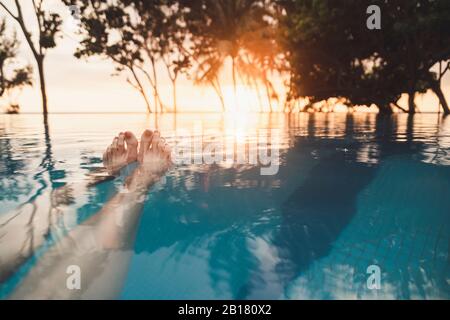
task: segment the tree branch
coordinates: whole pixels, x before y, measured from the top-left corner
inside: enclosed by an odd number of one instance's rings
[[[391,103],[392,105],[396,107],[402,111],[406,113],[408,113],[408,110],[407,110],[399,105],[398,104],[396,101],[395,103]]]
[[[4,79],[3,70],[3,68],[0,64],[0,98],[3,95],[6,90],[6,79]]]
[[[43,30],[42,23],[42,18],[40,14],[41,14],[42,8],[42,1],[39,2],[39,5],[36,5],[36,1],[34,0],[32,0],[33,6],[37,21],[39,30],[39,39],[42,39]],[[43,51],[43,49],[41,45],[39,45],[39,53],[42,57]]]
[[[6,5],[0,2],[0,6],[2,6],[5,10],[14,20],[18,21],[19,17],[18,19],[18,16],[14,15],[6,6]]]
[[[140,92],[142,92],[141,88],[137,87],[139,86],[135,84],[129,79],[131,78],[127,78],[127,80],[126,80],[128,84],[130,84],[132,87]]]
[[[25,25],[21,7],[19,1],[15,0],[16,8],[17,6],[18,15],[17,20],[22,30],[26,40],[36,60],[42,59],[42,57],[38,51],[37,51],[31,38],[31,34],[28,31]]]

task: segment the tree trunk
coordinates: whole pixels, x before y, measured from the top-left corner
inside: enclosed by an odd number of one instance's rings
[[[217,84],[217,86],[213,79],[210,82],[215,91],[219,98],[221,104],[222,112],[225,112],[226,110],[225,103],[221,89],[220,84],[218,79],[216,77]]]
[[[130,81],[129,83],[136,89],[140,92],[146,104],[147,111],[148,113],[152,113],[150,103],[147,96],[145,92],[145,90],[138,76],[133,67],[129,67],[129,69],[131,72],[135,80],[137,85],[135,85]]]
[[[4,76],[3,68],[3,64],[1,64],[0,67],[0,98],[5,93],[6,89],[6,82]]]
[[[414,101],[415,96],[415,92],[414,91],[410,91],[408,94],[408,113],[410,114],[414,114],[416,111],[416,107]]]
[[[268,86],[267,80],[264,80],[268,102],[269,103],[270,113],[274,112],[273,111],[272,103],[271,99],[271,95],[269,85]]]
[[[141,95],[142,95],[146,104],[147,113],[152,113],[151,107],[149,102],[147,96],[144,91],[141,91]]]
[[[176,84],[176,80],[174,80],[172,84],[173,94],[173,107],[174,113],[177,113],[177,99]]]
[[[43,112],[44,116],[48,114],[48,104],[47,99],[45,79],[44,70],[44,55],[42,51],[42,47],[40,45],[40,50],[38,51],[33,43],[32,39],[31,34],[26,28],[25,21],[19,1],[20,0],[15,0],[18,16],[16,17],[7,10],[12,17],[18,22],[21,29],[24,35],[25,39],[29,46],[32,52],[38,66],[38,69],[40,81],[40,87],[42,99]],[[43,40],[41,39],[42,35],[40,33],[39,37],[39,41]],[[4,9],[6,7],[3,5]]]
[[[393,112],[392,108],[389,103],[379,103],[377,104],[379,111],[379,113],[382,114],[389,115],[387,114],[392,114]]]
[[[154,98],[155,112],[157,115],[158,111],[158,102],[159,98],[157,77],[156,70],[155,61],[152,57],[150,60],[151,61],[153,77],[153,81],[155,82],[153,84]],[[160,105],[162,111],[162,104],[161,106]]]
[[[236,57],[232,57],[232,74],[233,86],[235,102],[237,101],[237,90],[236,75],[235,58]]]
[[[48,114],[48,104],[46,91],[46,87],[44,69],[44,59],[42,56],[35,60],[37,60],[38,70],[40,81],[40,87],[42,100],[43,114],[46,115]]]
[[[259,112],[262,112],[263,110],[263,104],[259,87],[258,83],[256,79],[253,80],[254,84],[254,88],[257,94],[258,101],[259,105]]]
[[[439,84],[440,83],[433,83],[433,87],[432,89],[438,97],[443,109],[444,114],[448,115],[449,113],[450,115],[450,110],[445,97],[443,93]]]
[[[216,91],[216,92],[219,98],[221,105],[222,112],[225,112],[226,110],[224,98],[221,92],[217,90]]]

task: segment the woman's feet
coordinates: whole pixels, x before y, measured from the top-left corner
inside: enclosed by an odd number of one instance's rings
[[[142,134],[138,156],[139,166],[132,175],[130,185],[144,188],[154,183],[169,169],[172,164],[171,157],[171,150],[170,148],[163,138],[160,137],[160,132],[147,130]]]
[[[114,138],[112,143],[107,149],[103,155],[103,164],[110,174],[115,174],[121,169],[125,166],[137,160],[138,152],[138,141],[132,132],[121,132],[118,136]]]
[[[170,167],[171,163],[171,150],[169,146],[165,141],[165,139],[161,137],[158,131],[145,130],[143,134],[142,134],[140,147],[138,155],[138,161],[140,162],[141,166],[156,173],[160,172],[164,172]]]
[[[138,153],[138,141],[134,135],[130,132],[121,133],[114,139],[112,143],[107,149],[103,156],[104,165],[110,174],[115,174],[123,167],[137,160],[140,164],[131,177],[133,181],[146,185],[153,182],[164,174],[172,164],[171,157],[171,149],[162,137],[158,131],[145,130],[142,134]]]

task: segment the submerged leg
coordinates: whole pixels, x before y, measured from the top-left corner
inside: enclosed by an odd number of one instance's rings
[[[56,228],[63,233],[67,231],[66,221],[76,214],[70,211],[76,195],[85,193],[86,189],[107,179],[114,178],[112,175],[128,164],[137,160],[138,139],[130,132],[125,132],[118,135],[107,149],[103,156],[105,167],[88,176],[84,183],[74,184],[69,184],[51,191],[43,190],[41,194],[32,201],[21,206],[12,212],[0,216],[0,283],[4,282],[44,244],[46,237],[50,234],[51,230]]]
[[[41,258],[17,288],[10,298],[17,299],[32,299],[36,298],[59,299],[108,299],[115,298],[120,291],[132,253],[132,249],[137,228],[146,196],[150,187],[158,181],[171,165],[170,148],[161,140],[158,132],[145,131],[142,137],[139,155],[140,164],[128,178],[125,185],[125,191],[117,194],[105,204],[100,211],[84,223],[74,229],[56,245],[48,250]],[[78,266],[81,271],[81,285],[80,290],[71,290],[65,285],[69,275],[67,271],[70,266]]]

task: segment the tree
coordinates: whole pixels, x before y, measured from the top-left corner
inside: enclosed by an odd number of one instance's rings
[[[447,61],[446,65],[443,68],[442,64],[442,60],[439,63],[439,71],[437,74],[437,80],[432,83],[432,86],[434,91],[438,97],[439,100],[445,114],[450,114],[450,110],[445,97],[442,91],[441,86],[441,82],[443,77],[446,73],[446,72],[450,70],[450,61]]]
[[[258,82],[262,82],[264,87],[267,100],[271,113],[273,110],[272,99],[279,101],[279,96],[270,78],[270,74],[276,74],[283,76],[288,69],[283,52],[278,43],[279,31],[279,22],[281,14],[280,7],[275,3],[269,1],[265,3],[265,16],[261,19],[267,19],[263,24],[259,23],[257,28],[252,28],[246,32],[243,38],[245,43],[246,51],[239,58],[245,60],[237,65],[244,69],[241,73],[245,75],[254,83],[255,89],[259,98],[259,89]]]
[[[351,104],[369,104],[376,103],[380,109],[391,110],[385,100],[390,100],[394,97],[388,97],[388,91],[379,95],[380,89],[371,85],[375,78],[373,71],[380,67],[378,55],[373,55],[372,46],[378,31],[368,32],[364,30],[366,23],[365,19],[366,5],[361,1],[346,0],[345,4],[337,6],[330,1],[288,1],[281,2],[287,13],[282,21],[282,36],[281,43],[286,52],[290,67],[290,98],[306,97],[313,102],[325,100],[331,97],[343,97]]]
[[[32,74],[32,70],[31,66],[23,66],[17,65],[16,59],[20,43],[18,42],[15,32],[12,36],[8,37],[6,33],[6,21],[1,19],[0,24],[0,98],[9,91],[15,88],[20,88],[27,85],[32,85],[31,74]],[[7,73],[7,69],[12,69],[13,70]]]
[[[75,57],[79,58],[97,55],[106,57],[115,63],[117,72],[128,71],[131,77],[127,77],[127,82],[139,91],[145,101],[148,112],[152,112],[149,100],[147,96],[143,81],[139,74],[143,61],[138,42],[135,38],[130,16],[125,13],[125,7],[123,3],[113,6],[101,1],[68,1],[64,0],[65,5],[75,5],[80,9],[81,17],[81,21],[84,28],[83,34],[84,38],[80,43],[80,46],[75,53]]]
[[[270,15],[269,9],[270,0],[223,1],[161,0],[153,1],[133,0],[99,1],[64,0],[65,4],[76,5],[80,8],[84,37],[76,53],[77,58],[99,55],[110,59],[115,63],[117,71],[129,73],[128,82],[139,91],[145,100],[148,112],[152,112],[146,88],[150,84],[154,98],[154,110],[164,109],[159,93],[158,75],[156,65],[160,63],[165,66],[168,76],[172,83],[173,99],[173,110],[177,111],[176,86],[179,75],[183,72],[197,83],[208,83],[212,85],[220,99],[223,111],[225,106],[221,85],[219,79],[220,73],[227,59],[231,58],[232,64],[233,86],[235,94],[239,76],[262,79],[270,97],[274,96],[274,91],[267,73],[255,72],[255,64],[256,58],[249,48],[258,46],[257,42],[269,44],[268,38],[263,40],[264,30],[274,27],[265,19]],[[265,59],[261,50],[259,59]],[[262,38],[250,37],[257,35]]]
[[[291,71],[290,96],[294,99],[304,95],[314,102],[334,97],[344,99],[348,105],[377,105],[381,112],[390,113],[403,93],[409,94],[409,112],[415,112],[414,98],[415,92],[424,92],[429,89],[439,92],[437,76],[429,70],[438,62],[450,58],[448,47],[449,37],[449,19],[450,13],[448,1],[413,0],[364,1],[344,0],[337,6],[335,2],[328,0],[319,1],[307,0],[300,1],[284,0],[280,2],[286,13],[282,22],[282,44],[287,53]],[[366,8],[372,4],[380,5],[382,15],[382,26],[380,30],[367,30],[366,25]]]
[[[413,1],[398,0],[385,3],[383,8],[385,12],[384,17],[388,22],[383,30],[384,45],[380,51],[388,66],[388,71],[403,75],[403,81],[398,85],[402,93],[408,93],[408,112],[413,113],[417,110],[414,101],[414,97],[417,92],[422,93],[429,89],[433,90],[440,100],[445,112],[449,113],[445,98],[439,94],[440,88],[438,79],[439,75],[429,69],[442,61],[450,59],[450,52],[448,45],[450,38],[450,3],[446,1],[417,0]]]
[[[48,50],[56,46],[56,38],[60,30],[62,23],[61,17],[55,13],[50,13],[46,12],[43,6],[44,0],[33,0],[28,2],[32,4],[32,8],[35,15],[38,27],[38,34],[36,44],[34,41],[33,37],[26,24],[26,19],[23,14],[22,6],[18,0],[14,0],[16,14],[1,1],[0,4],[7,13],[12,18],[18,23],[28,45],[31,50],[37,65],[39,74],[43,113],[45,116],[48,112],[48,106],[44,67],[44,62]]]
[[[191,50],[192,59],[196,62],[196,69],[194,73],[194,80],[198,83],[210,83],[213,87],[221,100],[223,111],[225,108],[219,78],[220,73],[227,60],[231,59],[231,72],[234,93],[236,96],[238,77],[247,77],[248,79],[263,78],[263,73],[255,71],[253,63],[256,59],[253,49],[259,46],[264,47],[264,34],[263,30],[267,30],[270,26],[269,22],[271,13],[270,8],[271,1],[259,0],[180,0],[180,5],[187,11],[184,15],[186,26],[191,36],[192,45]],[[268,85],[268,81],[264,81],[265,85]]]
[[[117,71],[122,72],[126,71],[129,75],[128,82],[140,92],[145,101],[148,112],[158,111],[158,106],[163,110],[163,105],[159,93],[158,75],[156,65],[163,56],[176,92],[175,85],[178,74],[184,66],[184,60],[174,60],[169,54],[174,53],[175,45],[179,45],[183,41],[176,26],[177,20],[177,9],[174,1],[166,0],[149,1],[139,0],[104,1],[94,0],[88,2],[77,0],[63,0],[67,5],[77,5],[80,9],[84,37],[75,55],[79,58],[97,55],[105,57],[111,60],[115,63]],[[153,110],[147,95],[147,84],[152,88],[154,100]]]
[[[172,83],[173,107],[173,111],[177,113],[177,79],[181,73],[186,73],[191,66],[191,60],[187,50],[188,34],[182,25],[183,13],[180,9],[177,2],[175,1],[168,5],[163,19],[160,20],[160,34],[159,32],[158,37],[160,52],[160,57],[166,69],[169,78]]]

